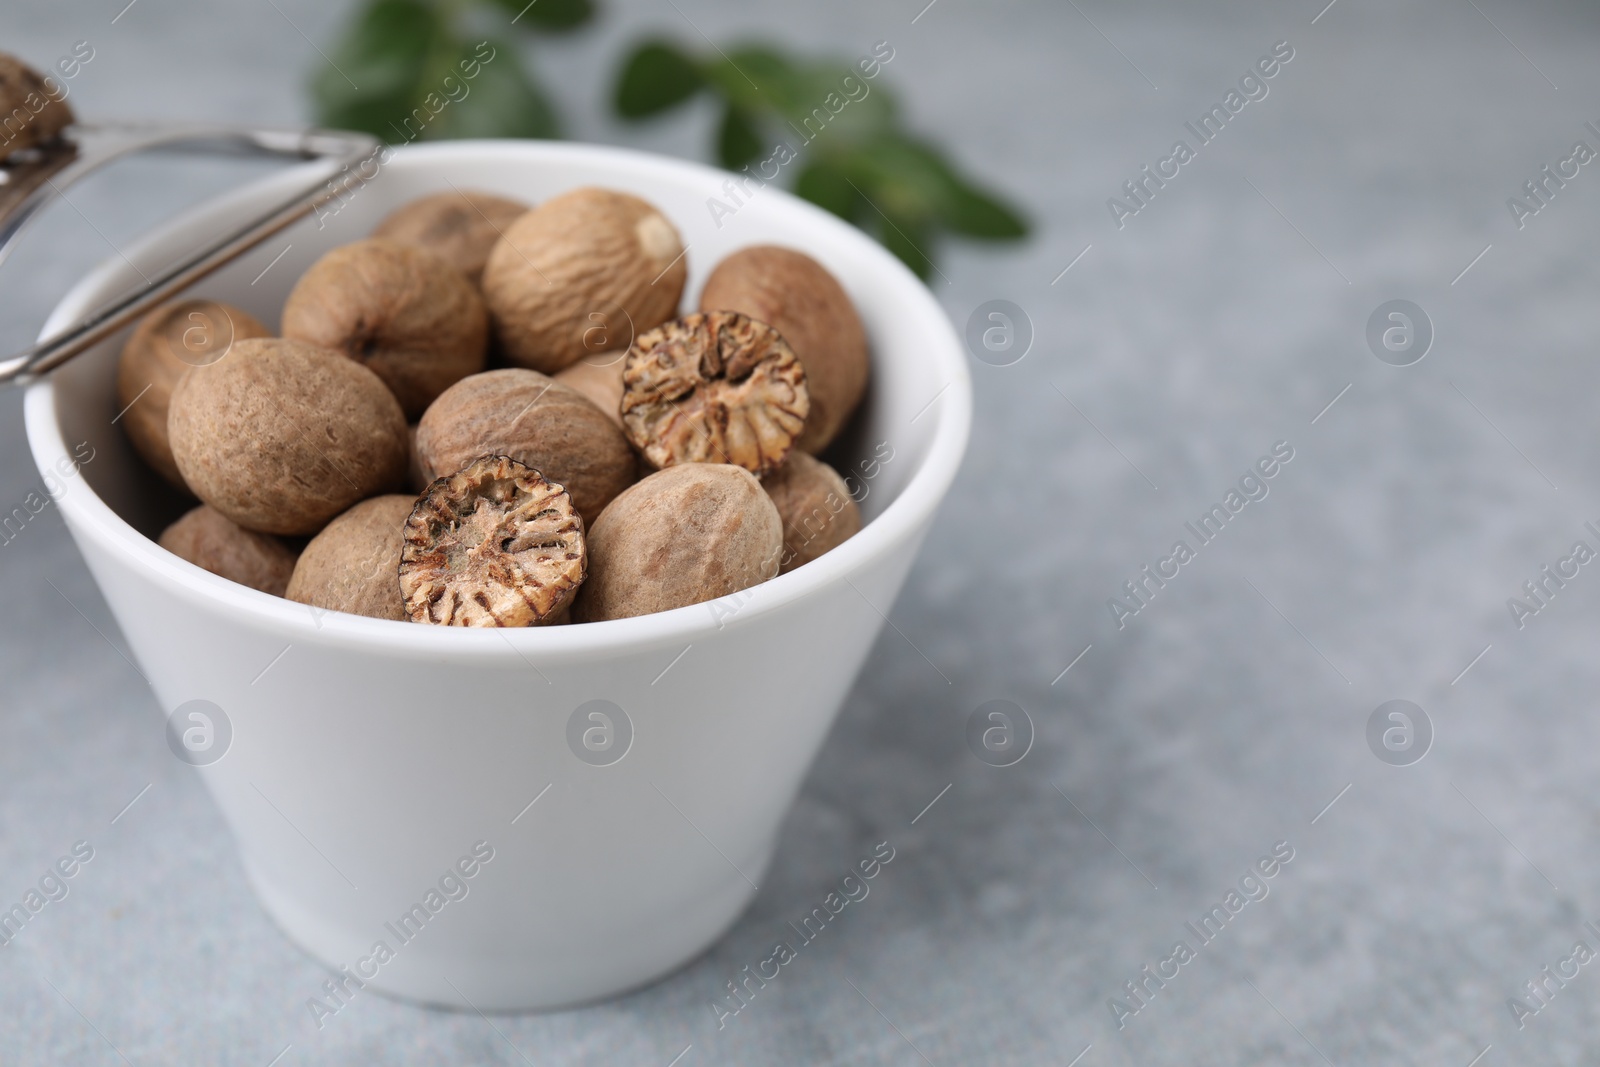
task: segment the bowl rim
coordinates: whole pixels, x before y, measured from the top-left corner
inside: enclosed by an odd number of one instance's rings
[[[773,210],[802,214],[805,225],[843,243],[920,315],[932,321],[939,341],[921,353],[931,369],[929,380],[947,379],[913,421],[929,414],[936,422],[924,459],[896,497],[855,536],[802,567],[745,590],[737,613],[722,621],[702,603],[630,618],[561,626],[512,629],[428,626],[315,609],[223,579],[168,552],[117,514],[86,481],[76,483],[56,500],[74,533],[88,536],[119,561],[192,601],[237,616],[295,642],[380,652],[495,659],[532,654],[587,657],[647,645],[692,641],[719,629],[739,627],[849,578],[898,545],[913,542],[942,500],[963,461],[972,415],[971,379],[955,328],[928,288],[885,248],[843,220],[775,186],[763,191]],[[556,158],[615,171],[638,180],[671,175],[686,184],[725,180],[728,172],[707,165],[625,148],[564,142],[463,140],[394,148],[389,161],[437,158],[466,160],[512,156],[532,163]],[[291,169],[249,183],[163,222],[127,249],[132,258],[155,247],[206,217],[235,214],[256,197],[304,178]],[[41,473],[51,473],[58,459],[70,457],[57,414],[54,381],[48,377],[28,386],[23,407],[30,450]],[[119,284],[128,266],[114,255],[87,273],[55,306],[40,333],[42,339],[80,318]]]

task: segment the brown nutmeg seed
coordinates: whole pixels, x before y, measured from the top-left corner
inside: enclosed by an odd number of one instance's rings
[[[452,265],[476,285],[479,281],[491,250],[510,224],[530,208],[526,203],[484,192],[469,190],[452,190],[412,200],[388,214],[372,232],[370,236],[430,251]]]
[[[185,486],[172,454],[166,425],[172,390],[188,367],[208,365],[224,357],[236,340],[270,336],[270,331],[259,320],[238,308],[210,300],[189,299],[162,306],[143,317],[124,346],[119,360],[116,390],[123,428],[138,454],[171,484]]]
[[[701,311],[728,310],[741,312],[772,326],[784,337],[804,365],[811,403],[810,415],[796,447],[815,454],[828,445],[859,404],[868,383],[870,367],[866,334],[854,304],[834,276],[812,258],[792,249],[768,245],[741,249],[719,263],[706,282],[699,301]]]
[[[623,377],[627,354],[625,349],[594,356],[587,356],[554,375],[555,380],[574,389],[586,397],[621,429],[622,425],[620,410],[621,398],[624,390]]]
[[[780,466],[806,424],[810,404],[806,376],[798,358],[779,333],[766,324],[732,311],[690,314],[637,337],[629,353],[623,376],[622,421],[630,442],[658,469],[685,462],[731,463],[760,474]]]
[[[296,565],[295,553],[276,537],[243,529],[210,507],[202,505],[191,510],[164,530],[158,541],[161,547],[207,571],[245,586],[277,596],[283,596]]]
[[[173,391],[167,425],[177,468],[194,493],[232,521],[248,529],[277,534],[313,534],[354,503],[401,484],[407,464],[406,424],[398,402],[373,372],[335,352],[292,341],[266,338],[236,341],[226,358],[209,366],[189,368]]]
[[[419,499],[405,526],[399,573],[406,610],[414,621],[443,625],[521,627],[556,621],[585,577],[586,551],[583,524],[564,489],[528,466],[502,456],[485,456],[437,482]]]
[[[0,116],[4,116],[4,142],[0,142],[0,158],[55,140],[65,128],[75,122],[75,116],[66,102],[66,90],[59,82],[39,73],[12,55],[0,53]]]
[[[424,473],[417,447],[418,424],[413,423],[408,426],[408,466],[405,484],[406,489],[414,493],[421,493],[432,480]]]
[[[763,478],[763,487],[774,502],[783,524],[784,548],[780,572],[786,573],[809,562],[841,544],[861,529],[860,510],[840,475],[830,466],[805,452],[792,451],[783,465]]]
[[[408,417],[418,416],[429,403],[453,383],[485,367],[488,333],[487,313],[476,289],[461,272],[430,252],[394,242],[369,239],[333,249],[312,265],[291,290],[282,313],[283,336],[337,351],[374,371],[394,393]]]
[[[635,481],[637,471],[634,456],[623,433],[583,395],[545,375],[521,368],[506,368],[471,376],[451,387],[430,406],[418,425],[417,452],[422,474],[430,481],[462,468],[477,456],[504,455],[540,471],[545,477],[565,487],[579,513],[590,521],[620,492]]]
[[[386,495],[360,502],[333,520],[303,549],[283,596],[290,600],[322,609],[397,621],[407,620],[398,574],[405,525],[416,503],[414,496]]]
[[[618,346],[675,315],[687,276],[684,247],[674,226],[649,203],[629,194],[591,187],[574,190],[544,203],[516,219],[490,254],[481,283],[500,345],[511,363],[552,374],[583,358]]]
[[[656,472],[620,494],[592,526],[588,538],[590,573],[574,606],[574,621],[583,622],[632,617],[708,601],[757,584],[777,574],[783,543],[782,525],[775,506],[754,476],[739,466],[691,462]]]

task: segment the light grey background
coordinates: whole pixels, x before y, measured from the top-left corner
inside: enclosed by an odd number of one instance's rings
[[[304,1006],[325,975],[271,926],[250,895],[225,830],[195,776],[166,750],[156,709],[58,518],[49,511],[0,551],[6,610],[0,614],[0,899],[16,898],[78,838],[96,857],[0,957],[0,1061],[19,1064],[206,1063],[295,1063],[704,1063],[1303,1064],[1580,1064],[1600,1055],[1600,968],[1588,966],[1520,1031],[1506,1001],[1571,950],[1600,911],[1596,626],[1600,626],[1600,567],[1589,566],[1519,632],[1505,602],[1600,519],[1595,245],[1600,235],[1600,163],[1587,167],[1519,232],[1504,202],[1600,120],[1599,15],[1591,5],[1472,0],[1191,4],[904,2],[745,5],[693,0],[658,6],[610,0],[601,25],[529,50],[578,137],[701,157],[711,116],[702,112],[634,130],[605,117],[606,88],[625,41],[655,31],[693,45],[758,36],[848,57],[885,38],[909,120],[1030,209],[1037,234],[1026,246],[947,245],[932,287],[959,327],[982,301],[1005,297],[1028,310],[1038,340],[1015,367],[974,366],[978,414],[966,467],[883,635],[787,823],[774,869],[750,913],[706,956],[652,988],[582,1011],[485,1020],[363,996],[318,1032]],[[137,1],[28,2],[5,11],[6,47],[45,64],[86,38],[97,50],[71,97],[85,115],[302,121],[303,87],[347,9],[303,0]],[[232,177],[142,163],[73,196],[2,275],[0,336],[20,343],[72,278],[146,226]],[[880,840],[899,851],[870,893],[719,1033],[708,1003]],[[1272,486],[1120,631],[1105,604],[1279,440],[1296,450]],[[1105,202],[1281,39],[1296,56],[1231,125],[1120,231]],[[1106,1001],[1174,943],[1276,841],[1292,844],[1294,861],[1119,1032]],[[965,749],[967,713],[999,697],[1029,709],[1039,737],[1020,765],[996,770]],[[1371,310],[1401,296],[1421,304],[1438,332],[1430,355],[1408,369],[1380,364],[1363,340]],[[1364,740],[1369,713],[1395,697],[1420,703],[1437,733],[1431,753],[1410,768],[1380,763]],[[37,485],[14,392],[0,397],[0,504],[7,511]]]

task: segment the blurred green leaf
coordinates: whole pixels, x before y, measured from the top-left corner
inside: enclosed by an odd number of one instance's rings
[[[859,223],[865,210],[870,210],[865,201],[840,168],[832,162],[824,161],[806,165],[798,175],[795,188],[796,194],[809,201],[852,223]]]
[[[751,114],[777,109],[782,112],[797,107],[801,98],[796,69],[788,59],[773,49],[758,45],[734,47],[708,59],[704,66],[706,78],[721,95],[745,108]]]
[[[950,199],[941,213],[941,220],[953,232],[972,237],[1005,240],[1022,238],[1028,234],[1028,224],[1013,208],[981,190],[961,183],[951,190]]]
[[[466,3],[490,4],[510,11],[516,24],[542,29],[568,28],[590,18],[594,10],[590,0],[540,0],[531,8],[505,0],[371,0],[362,7],[332,52],[331,62],[318,71],[311,86],[319,121],[326,126],[366,131],[395,144],[424,139],[472,137],[558,137],[559,125],[553,106],[522,64],[515,43],[502,39],[463,38],[452,23]]]
[[[573,29],[587,22],[594,16],[595,8],[589,0],[512,0],[491,0],[495,5],[511,13],[513,24],[532,29],[539,29],[558,32]]]
[[[559,123],[553,108],[539,87],[528,76],[513,45],[503,40],[489,40],[489,44],[494,50],[492,59],[479,64],[477,77],[459,80],[468,92],[461,100],[450,102],[427,132],[430,138],[486,138],[493,137],[554,138],[560,136]]]
[[[424,91],[420,87],[434,49],[442,43],[448,48],[455,43],[433,9],[419,0],[377,0],[364,9],[332,51],[331,62],[320,69],[312,86],[319,122],[329,127],[357,129],[388,137],[387,125],[397,116],[406,114]]]
[[[765,147],[761,141],[759,132],[744,112],[734,105],[728,104],[725,108],[718,135],[718,153],[722,166],[730,170],[739,170],[761,156]]]
[[[993,195],[967,182],[933,146],[894,134],[875,141],[866,148],[862,158],[874,184],[881,188],[885,198],[884,211],[917,219],[930,216],[953,233],[987,239],[1015,239],[1027,235],[1027,224],[1017,211]]]
[[[1016,239],[1026,236],[1029,227],[1020,213],[997,196],[969,182],[932,145],[912,141],[909,146],[916,160],[938,179],[940,186],[936,209],[940,220],[952,232],[985,239]]]
[[[688,99],[705,86],[705,80],[693,60],[670,45],[660,42],[647,42],[635,50],[623,66],[614,95],[614,104],[619,115],[626,118],[639,118],[649,116],[672,107]]]
[[[887,135],[862,145],[852,159],[860,173],[860,182],[873,190],[873,199],[881,210],[895,217],[915,220],[921,224],[936,217],[947,192],[941,160],[922,145],[900,136]]]
[[[935,269],[930,257],[941,232],[986,239],[1014,239],[1027,234],[1027,221],[1007,200],[961,173],[936,146],[903,130],[895,96],[879,78],[865,78],[855,64],[797,59],[760,41],[717,47],[701,58],[661,39],[641,42],[619,68],[612,101],[619,116],[635,119],[658,115],[708,91],[722,105],[714,151],[724,167],[737,171],[762,158],[775,143],[789,146],[801,159],[789,168],[798,195],[871,232],[922,277]],[[510,41],[479,42],[474,11],[493,7],[508,24],[536,32],[569,30],[593,19],[596,0],[366,0],[312,80],[312,94],[320,123],[365,131],[395,142],[453,137],[558,137],[558,115]]]
[[[906,218],[896,219],[892,217],[879,219],[880,225],[877,236],[882,244],[906,264],[920,278],[927,280],[932,270],[933,264],[928,252],[932,245],[932,235],[926,227]]]
[[[390,93],[411,90],[427,59],[434,40],[448,31],[432,7],[421,0],[374,0],[335,48],[333,69],[322,72],[325,78],[354,92]]]
[[[736,171],[761,156],[768,136],[776,136],[802,157],[793,177],[796,194],[871,232],[922,277],[935,269],[930,256],[942,232],[987,239],[1017,239],[1029,231],[1023,215],[1000,196],[962,175],[937,147],[902,130],[896,96],[877,78],[864,78],[856,64],[799,61],[768,45],[753,42],[720,49],[697,59],[660,40],[641,45],[622,72],[615,97],[618,113],[631,118],[659,113],[707,89],[721,100],[723,110],[716,137],[716,155],[723,166]]]
[[[835,64],[816,64],[797,69],[793,76],[794,94],[799,101],[785,116],[809,137],[863,141],[892,130],[896,110],[891,96],[887,91]]]

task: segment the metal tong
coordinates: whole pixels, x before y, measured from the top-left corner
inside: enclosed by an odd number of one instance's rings
[[[28,382],[48,372],[134,321],[147,311],[335,199],[345,196],[376,174],[383,145],[370,135],[339,131],[188,125],[71,125],[49,142],[17,151],[0,160],[0,264],[30,219],[65,189],[106,164],[146,150],[250,158],[281,158],[338,163],[337,181],[322,173],[302,190],[248,222],[187,255],[142,286],[104,304],[76,324],[0,361],[0,384]]]

